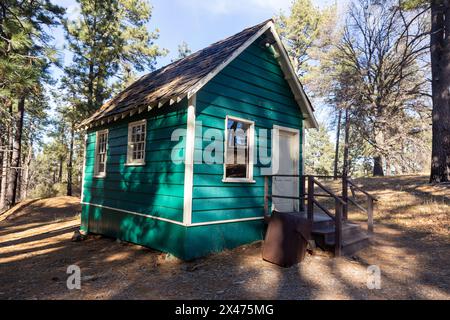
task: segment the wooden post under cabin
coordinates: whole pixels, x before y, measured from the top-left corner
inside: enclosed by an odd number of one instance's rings
[[[335,256],[341,256],[342,242],[342,210],[344,206],[343,205],[337,198],[335,201]]]
[[[348,220],[348,185],[347,176],[345,173],[342,178],[342,197],[343,201],[347,204],[343,205],[343,218],[344,220]]]
[[[300,192],[301,200],[300,198],[301,206],[300,211],[305,211],[306,203],[305,190],[306,192],[306,180],[304,175],[303,175],[301,176],[300,177],[300,184],[301,188]]]

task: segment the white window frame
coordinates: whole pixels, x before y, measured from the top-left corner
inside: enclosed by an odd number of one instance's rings
[[[109,131],[108,129],[104,129],[96,132],[95,156],[95,160],[94,175],[95,178],[102,178],[106,177],[107,165],[108,152],[109,138]],[[106,134],[105,156],[104,168],[104,172],[99,172],[98,169],[99,161],[98,157],[99,151],[99,136],[105,134]]]
[[[254,142],[255,122],[250,120],[232,116],[227,115],[225,119],[225,130],[224,149],[223,178],[222,182],[227,183],[253,183],[257,182],[253,179],[254,155]],[[228,120],[232,120],[241,122],[251,125],[247,131],[248,152],[248,156],[249,160],[247,171],[247,178],[232,178],[226,177],[226,172],[228,140]]]
[[[145,119],[137,121],[133,122],[132,122],[128,124],[128,128],[127,149],[127,159],[126,166],[144,166],[145,164],[146,152],[146,147],[147,127],[147,123],[146,119]],[[132,152],[131,146],[132,142],[131,140],[132,134],[132,129],[133,127],[142,125],[145,124],[144,138],[143,145],[143,159],[133,160],[131,160]]]

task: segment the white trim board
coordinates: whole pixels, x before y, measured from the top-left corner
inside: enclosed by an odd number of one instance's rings
[[[262,35],[268,30],[269,30],[275,40],[278,47],[278,51],[279,56],[277,59],[282,70],[285,75],[285,78],[294,94],[295,99],[305,118],[305,122],[309,128],[318,128],[318,123],[314,115],[312,106],[304,91],[304,90],[292,65],[292,63],[284,46],[276,31],[274,23],[270,21],[265,25],[254,35],[243,44],[243,45],[233,52],[233,54],[196,84],[188,93],[188,97],[189,97],[196,93],[213,78],[225,68]]]
[[[87,205],[102,208],[108,209],[112,211],[122,212],[125,213],[140,216],[149,218],[166,222],[175,224],[186,227],[193,227],[209,225],[220,224],[240,222],[252,221],[263,220],[264,218],[263,216],[259,217],[253,217],[237,219],[222,220],[207,222],[192,223],[188,225],[178,221],[173,220],[146,214],[136,212],[122,209],[115,208],[103,205],[94,204],[86,202],[81,202],[82,205]]]
[[[195,124],[196,118],[196,94],[188,99],[187,129],[186,132],[185,159],[184,193],[183,217],[183,221],[184,225],[190,225],[192,220],[192,209],[193,187],[194,163],[195,141],[195,134],[196,128]]]
[[[83,200],[84,198],[84,189],[85,175],[86,165],[87,147],[88,135],[86,132],[84,135],[83,155],[83,157],[82,174],[81,181],[81,185],[80,204]]]
[[[278,47],[281,54],[282,59],[279,59],[278,61],[283,72],[289,74],[286,78],[290,86],[292,91],[294,92],[294,96],[299,106],[302,111],[304,118],[306,115],[305,122],[309,128],[318,128],[319,126],[317,121],[314,115],[312,106],[295,71],[286,49],[279,36],[275,29],[275,25],[270,21],[270,30],[273,36],[276,41]],[[302,109],[303,103],[304,107]]]
[[[253,176],[254,166],[254,157],[255,123],[254,121],[230,115],[226,115],[225,119],[224,142],[224,150],[223,177],[222,182],[227,183],[256,183]],[[226,178],[226,171],[228,148],[228,121],[229,119],[248,124],[250,126],[247,133],[248,151],[248,155],[249,161],[246,175],[248,176],[244,178]]]
[[[128,123],[127,150],[126,161],[125,166],[141,166],[145,165],[146,159],[146,147],[147,129],[148,131],[147,124],[147,119],[137,120],[139,121],[130,122]],[[133,151],[131,147],[132,141],[132,131],[133,127],[137,126],[141,126],[139,125],[145,125],[144,137],[143,144],[143,158],[141,159],[135,160],[131,160]]]
[[[295,152],[299,157],[299,158],[295,160],[295,165],[294,174],[298,175],[300,168],[300,151],[299,153],[300,147],[300,135],[301,133],[299,129],[292,128],[278,125],[273,125],[273,130],[274,134],[271,147],[273,151],[273,159],[272,163],[277,163],[276,171],[271,171],[274,175],[278,174],[280,161],[279,163],[280,153],[279,146],[279,142],[280,131],[286,132],[294,136],[295,145],[294,143],[296,149]],[[298,178],[294,178],[294,189],[298,192],[296,196],[299,197],[299,184],[300,182]],[[299,210],[300,203],[298,201],[294,201],[294,210]],[[272,210],[275,209],[273,201],[272,202]],[[276,149],[274,144],[277,144],[278,146]],[[272,180],[272,189],[274,182]]]

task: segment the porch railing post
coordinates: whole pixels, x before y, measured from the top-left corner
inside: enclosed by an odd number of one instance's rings
[[[343,175],[342,180],[342,198],[345,203],[343,206],[343,217],[341,217],[345,220],[349,219],[348,218],[348,185],[347,176],[345,175]]]
[[[335,203],[335,256],[341,256],[342,252],[341,253],[342,247],[342,219],[343,209],[344,205],[338,200],[336,198]]]
[[[307,214],[308,220],[313,221],[314,221],[314,177],[312,176],[308,176],[308,193],[307,210]]]
[[[301,198],[300,203],[301,208],[300,208],[304,213],[306,205],[306,201],[305,193],[306,189],[306,182],[305,177],[303,174],[300,178],[300,184],[301,188],[300,193]]]

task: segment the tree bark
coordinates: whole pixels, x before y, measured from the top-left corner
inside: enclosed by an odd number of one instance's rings
[[[7,180],[7,176],[9,160],[9,139],[7,139],[6,143],[3,148],[2,167],[2,173],[0,191],[0,210],[1,212],[6,205],[6,194]]]
[[[30,168],[33,152],[33,141],[34,140],[30,139],[29,147],[27,155],[24,163],[25,167],[23,171],[23,175],[21,191],[21,199],[26,199],[28,195],[29,181],[29,176]]]
[[[10,160],[10,152],[12,144],[12,124],[9,122],[6,132],[5,144],[3,153],[2,164],[2,178],[0,188],[0,210],[3,210],[6,206],[7,179],[8,179],[9,168]],[[12,115],[12,105],[10,102],[9,109],[9,114]]]
[[[336,138],[335,149],[334,169],[334,180],[337,180],[338,172],[339,153],[340,137],[341,121],[342,113],[342,109],[339,109],[338,112],[338,117]]]
[[[16,204],[17,196],[17,191],[19,172],[20,168],[22,135],[23,129],[23,123],[25,108],[25,98],[23,97],[19,99],[18,106],[18,110],[15,116],[15,126],[12,151],[11,162],[7,186],[6,199],[6,204],[7,208],[10,208]]]
[[[345,110],[345,129],[344,146],[344,150],[343,169],[342,176],[343,174],[343,179],[346,179],[348,177],[349,173],[349,145],[350,122],[350,120],[348,106]]]
[[[378,155],[373,157],[374,164],[373,169],[373,176],[384,176],[383,165],[383,157],[380,155]]]
[[[72,123],[70,131],[69,155],[69,156],[67,168],[67,196],[72,196],[72,183],[73,163],[73,157],[74,137],[74,124]]]
[[[380,152],[379,148],[373,157],[374,164],[373,167],[373,176],[384,176],[384,171],[383,167],[384,161],[384,155]],[[376,146],[381,149],[384,143],[384,134],[379,128],[375,133],[375,140]],[[382,112],[380,110],[379,114],[381,115]]]
[[[430,183],[450,182],[450,86],[450,6],[448,1],[431,1],[431,35],[430,39],[432,72],[432,92],[433,100],[432,123],[432,151]]]
[[[57,182],[60,183],[62,182],[63,170],[64,161],[63,157],[60,157],[59,160],[58,177]]]

